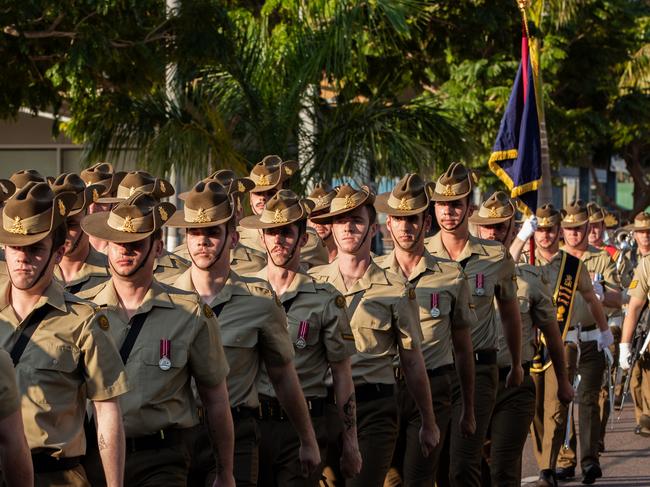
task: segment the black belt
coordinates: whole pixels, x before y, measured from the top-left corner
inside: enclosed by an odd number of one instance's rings
[[[581,332],[586,332],[595,330],[597,327],[597,325],[596,324],[592,325],[579,328]],[[573,327],[569,329],[569,331],[574,330],[578,331],[577,330],[575,327]]]
[[[429,378],[439,377],[447,374],[450,372],[455,370],[454,364],[448,364],[432,369],[427,369],[426,371]],[[400,381],[404,380],[404,376],[403,371],[400,367],[394,367],[394,372],[396,380]]]
[[[504,368],[499,368],[499,381],[505,381],[511,369],[511,367],[502,367]],[[524,376],[529,376],[530,374],[530,370],[532,363],[533,362],[527,362],[522,364],[522,365]]]
[[[252,418],[250,417],[258,418],[259,412],[257,408],[252,408],[244,406],[231,407],[231,414],[234,421],[238,420]],[[206,424],[206,416],[205,409],[199,406],[197,409],[197,413],[200,424]]]
[[[287,413],[282,407],[277,399],[270,396],[266,396],[260,395],[259,400],[260,400],[259,415],[260,420],[279,420],[283,421],[289,419]],[[326,407],[326,398],[314,398],[305,400],[311,417],[320,417],[324,416]]]
[[[176,446],[183,442],[183,435],[186,429],[170,428],[168,429],[161,430],[151,435],[126,438],[126,451],[129,452],[166,448]]]
[[[364,384],[355,386],[355,398],[357,403],[366,402],[389,397],[394,396],[394,386],[391,384],[378,383],[374,384]]]
[[[497,361],[497,354],[496,350],[474,350],[474,356],[475,364],[480,365],[495,365]]]
[[[56,458],[46,453],[36,453],[32,455],[32,461],[35,474],[36,473],[44,473],[62,471],[73,469],[80,464],[81,457],[76,457]]]

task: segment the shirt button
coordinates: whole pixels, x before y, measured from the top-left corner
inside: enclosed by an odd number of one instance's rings
[[[58,361],[57,359],[53,359],[52,362],[52,364],[56,365],[57,363],[58,365]]]

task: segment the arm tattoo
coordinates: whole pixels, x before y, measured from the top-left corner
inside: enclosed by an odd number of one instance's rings
[[[105,439],[104,440],[103,434],[100,434],[98,441],[98,447],[100,451],[108,448],[108,444]]]
[[[353,392],[349,398],[343,406],[343,420],[346,430],[349,430],[356,425],[356,404],[355,395]]]

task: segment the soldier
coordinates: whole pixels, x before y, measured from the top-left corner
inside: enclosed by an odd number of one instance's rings
[[[332,262],[336,258],[337,252],[337,248],[331,230],[331,224],[322,224],[314,223],[311,218],[328,212],[331,202],[336,195],[336,190],[332,189],[330,185],[324,182],[317,184],[309,195],[309,199],[315,203],[315,207],[311,213],[307,225],[315,230],[325,246],[328,253],[328,262]]]
[[[55,278],[59,280],[66,290],[73,294],[96,286],[110,278],[105,255],[93,249],[90,244],[88,235],[81,230],[81,221],[88,211],[89,206],[99,198],[100,191],[103,191],[104,186],[97,184],[87,186],[77,174],[63,174],[58,176],[51,186],[55,194],[70,192],[74,194],[76,199],[66,219],[67,234],[64,254],[60,262],[55,269]]]
[[[123,172],[115,173],[111,164],[106,162],[100,162],[80,172],[80,177],[88,186],[98,184],[103,187],[99,192],[99,197],[109,197],[114,196],[120,181],[127,174]],[[109,211],[111,207],[111,203],[101,203],[94,201],[87,207],[87,213],[90,214],[103,211]],[[101,253],[105,253],[107,242],[90,237],[89,238],[90,245],[97,251]]]
[[[634,222],[624,229],[634,231],[634,237],[638,245],[638,264],[627,291],[629,298],[627,313],[624,320],[620,348],[619,364],[622,369],[629,370],[630,364],[631,343],[642,312],[648,307],[648,298],[650,291],[650,214],[641,211],[635,218]],[[647,359],[647,349],[641,351],[642,356],[636,362],[635,370],[627,372],[633,374],[630,386],[636,407],[635,413],[637,424],[636,432],[645,436],[650,436],[650,365]]]
[[[524,370],[524,378],[521,386],[506,388],[505,383],[509,367],[510,359],[503,333],[499,333],[497,364],[499,368],[499,386],[495,405],[490,423],[489,463],[492,486],[521,486],[521,463],[522,453],[535,410],[536,390],[530,371],[535,353],[536,329],[540,330],[553,365],[558,385],[558,399],[567,405],[572,399],[573,391],[568,379],[564,356],[564,348],[557,321],[551,292],[539,269],[526,263],[516,265],[517,292],[522,324],[522,366]],[[500,242],[508,249],[515,238],[515,207],[504,192],[497,191],[481,205],[478,212],[470,217],[470,223],[476,224],[479,237]]]
[[[9,180],[5,179],[0,179],[0,211],[4,206],[5,202],[15,193],[15,187],[14,183]],[[5,259],[4,254],[4,249],[0,247],[0,276],[6,274],[6,266],[4,262]]]
[[[81,294],[90,297],[111,319],[109,333],[119,347],[122,360],[136,388],[120,398],[128,453],[125,469],[125,486],[184,485],[187,480],[187,455],[184,447],[187,430],[199,422],[190,380],[194,379],[210,424],[210,435],[219,458],[218,481],[224,485],[234,485],[232,474],[233,429],[225,378],[229,369],[222,346],[217,322],[213,312],[196,293],[183,291],[161,284],[155,280],[153,273],[155,261],[162,251],[162,227],[176,209],[173,204],[161,202],[147,194],[137,192],[129,198],[113,207],[111,211],[87,215],[82,222],[82,229],[89,234],[108,241],[107,254],[112,276],[111,280]],[[94,466],[98,453],[90,451],[87,461],[93,473],[93,485],[102,485],[100,473]]]
[[[114,176],[119,180],[114,196],[105,196],[98,199],[96,203],[113,205],[124,201],[137,192],[143,192],[148,194],[158,200],[171,196],[176,192],[169,181],[155,177],[144,171],[132,171],[125,174],[119,174]],[[163,248],[162,254],[157,258],[154,270],[157,280],[162,281],[167,281],[173,277],[187,270],[190,264],[189,262],[168,251]]]
[[[416,174],[409,174],[400,180],[391,192],[378,195],[374,207],[380,212],[388,215],[386,224],[394,244],[394,249],[390,254],[374,259],[378,266],[401,277],[415,288],[423,337],[422,348],[431,391],[431,399],[438,427],[444,438],[451,417],[451,384],[450,375],[456,369],[461,384],[462,406],[460,430],[463,435],[471,435],[475,432],[474,403],[474,363],[470,332],[477,319],[470,303],[470,293],[465,274],[456,262],[432,256],[424,247],[424,236],[431,223],[431,217],[428,211],[430,201],[425,182]],[[399,367],[396,370],[400,424],[400,436],[393,461],[405,485],[434,485],[442,443],[438,444],[427,459],[422,455],[418,440],[421,421],[415,402],[409,393]],[[391,479],[388,484],[400,485],[397,479]]]
[[[0,349],[0,483],[9,487],[31,486],[34,482],[34,475],[30,453],[24,433],[20,402],[20,396],[17,388],[15,374],[11,358],[5,350]],[[5,472],[1,470],[4,464]]]
[[[457,377],[452,376],[452,419],[449,432],[450,480],[452,485],[464,486],[479,485],[481,477],[481,453],[495,401],[498,387],[497,348],[498,341],[497,322],[497,312],[494,305],[495,299],[502,318],[502,325],[512,363],[506,382],[506,387],[515,387],[521,384],[523,373],[521,358],[521,324],[517,299],[515,267],[511,256],[501,244],[476,238],[469,233],[468,220],[470,213],[470,196],[472,189],[472,180],[469,172],[461,163],[453,163],[438,180],[431,192],[436,218],[441,230],[437,234],[425,241],[427,250],[436,257],[454,260],[460,264],[469,279],[473,305],[478,319],[471,330],[475,364],[475,397],[482,399],[475,404],[476,431],[473,435],[463,436],[459,426],[462,407],[460,390],[461,386]]]
[[[106,331],[110,328],[108,317],[92,304],[66,292],[53,278],[54,267],[63,255],[66,236],[65,219],[76,198],[72,193],[54,194],[48,184],[31,182],[18,191],[3,208],[0,241],[5,247],[9,279],[3,280],[0,291],[0,346],[9,351],[14,363],[21,400],[24,429],[31,452],[37,486],[62,485],[89,486],[80,458],[87,449],[84,427],[87,398],[92,401],[101,451],[101,458],[108,485],[122,485],[124,462],[124,432],[117,397],[127,391],[125,372],[117,351]]]
[[[250,177],[256,185],[250,192],[250,204],[253,214],[259,216],[263,211],[265,205],[276,192],[284,187],[284,183],[296,173],[299,165],[294,161],[283,161],[279,156],[269,155],[254,166],[250,173]],[[308,267],[324,264],[328,263],[328,255],[327,250],[315,231],[310,228],[308,232],[308,241],[301,251],[301,261]],[[267,254],[261,242],[260,232],[254,229],[248,229],[238,228],[242,245]]]
[[[238,486],[258,486],[259,441],[260,437],[258,418],[259,401],[256,380],[263,362],[283,409],[289,417],[302,444],[299,454],[293,460],[301,463],[303,471],[313,471],[319,463],[318,446],[309,419],[309,415],[292,362],[293,350],[287,331],[285,313],[279,301],[268,284],[260,279],[240,276],[231,268],[229,253],[237,245],[236,210],[229,191],[213,179],[198,183],[185,197],[185,210],[170,218],[170,225],[186,229],[186,240],[192,266],[175,280],[174,286],[186,290],[196,290],[217,316],[222,334],[225,352],[231,369],[227,379],[235,433],[234,464],[234,476]],[[216,462],[203,451],[210,446],[206,428],[202,425],[195,430],[191,476],[188,485],[205,485],[204,477],[212,478]]]
[[[377,230],[374,195],[367,186],[359,190],[343,184],[331,204],[329,212],[312,219],[315,223],[331,223],[333,235],[338,248],[338,258],[330,264],[314,268],[310,273],[317,281],[330,283],[345,297],[357,352],[352,358],[352,371],[357,407],[357,428],[363,464],[360,474],[345,484],[349,486],[373,487],[382,485],[390,464],[398,432],[397,404],[393,389],[395,382],[392,362],[398,353],[405,380],[422,417],[422,424],[419,435],[423,455],[427,458],[440,439],[432,407],[430,389],[420,345],[422,339],[415,290],[404,282],[402,278],[380,268],[370,256],[370,244]]]
[[[576,324],[586,323],[587,329],[582,337],[590,342],[580,349],[595,348],[594,339],[598,341],[600,347],[610,346],[613,341],[602,308],[602,304],[595,292],[588,271],[579,258],[566,250],[575,250],[570,245],[561,250],[559,241],[561,224],[573,225],[577,220],[575,209],[571,206],[571,216],[567,215],[568,221],[563,221],[562,216],[551,204],[540,206],[537,211],[538,226],[535,232],[535,265],[539,266],[544,278],[556,292],[557,318],[565,345],[565,360],[567,365],[569,380],[573,381],[576,372],[577,346],[578,338]],[[537,402],[533,428],[534,448],[540,471],[539,486],[556,485],[555,467],[565,434],[568,407],[558,399],[558,385],[553,365],[544,359],[543,348],[539,353],[542,362],[533,370],[537,393]],[[589,400],[588,389],[582,386],[577,395],[581,410],[580,417],[581,445],[585,442],[585,448],[581,449],[585,462],[583,466],[586,480],[593,482],[599,472],[597,444],[595,454],[590,456],[587,447],[590,429],[594,428],[595,438],[598,438],[599,426],[598,418],[592,418],[590,414],[598,411]],[[581,229],[586,245],[586,230],[588,218],[585,210],[579,219],[582,225]],[[587,308],[594,317],[586,320],[581,308]],[[587,365],[593,364],[593,356],[586,360]],[[597,382],[599,389],[603,370]],[[592,328],[594,321],[598,326]],[[575,238],[569,238],[574,244]]]
[[[355,477],[362,467],[357,437],[354,387],[351,375],[350,356],[355,353],[354,340],[345,309],[345,298],[328,283],[319,283],[300,269],[300,250],[307,242],[306,221],[314,204],[308,200],[301,200],[291,190],[279,190],[267,203],[261,215],[244,218],[241,222],[242,227],[262,230],[262,243],[267,248],[267,266],[255,275],[270,283],[286,310],[289,335],[294,345],[294,363],[304,395],[308,402],[311,418],[319,444],[321,458],[326,459],[327,437],[326,406],[327,391],[325,380],[330,367],[339,415],[343,424],[341,470],[345,477]],[[282,417],[282,411],[266,368],[262,367],[258,379],[261,407],[261,485],[305,485],[316,486],[321,476],[322,464],[306,481],[300,481],[300,470],[297,455],[300,444],[298,435]]]
[[[603,349],[612,345],[614,339],[605,318],[604,327],[600,321],[601,311],[605,313],[607,308],[620,308],[622,304],[619,280],[615,265],[608,253],[589,245],[588,240],[588,227],[589,217],[587,207],[580,199],[568,206],[561,224],[565,243],[563,250],[580,259],[591,276],[594,293],[601,305],[595,314],[593,307],[587,307],[582,299],[582,294],[578,295],[575,307],[576,319],[583,326],[579,336],[580,344],[580,356],[578,372],[581,376],[579,395],[580,439],[580,460],[583,476],[583,483],[592,483],[602,475],[598,460],[601,428],[599,401],[601,387],[606,364]],[[556,471],[559,480],[564,480],[575,476],[576,457],[575,448],[575,432],[572,432],[570,448],[561,450]]]

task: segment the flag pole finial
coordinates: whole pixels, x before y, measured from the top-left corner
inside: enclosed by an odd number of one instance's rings
[[[517,0],[517,4],[522,16],[522,19],[525,31],[526,38],[530,38],[528,27],[528,21],[526,12],[527,10],[530,6],[530,0]]]

